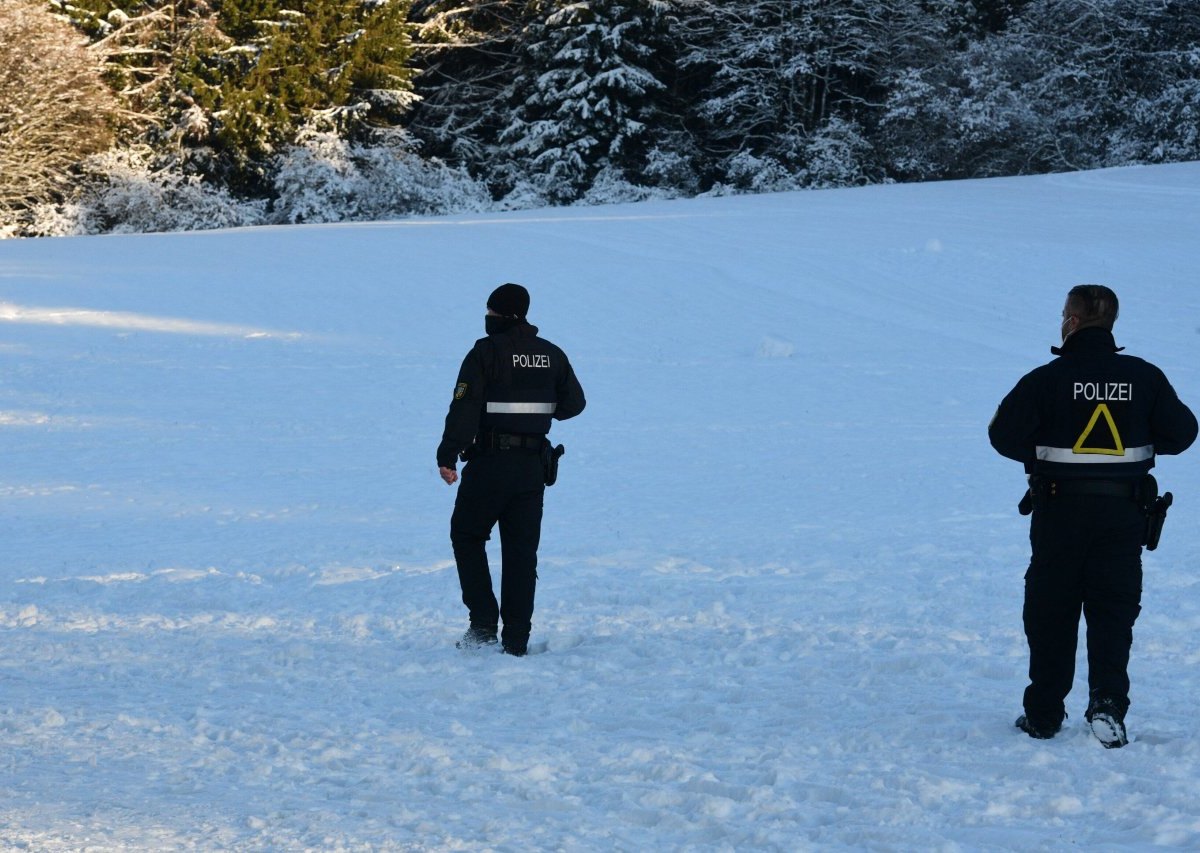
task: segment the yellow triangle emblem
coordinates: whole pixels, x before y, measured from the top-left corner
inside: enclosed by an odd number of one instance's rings
[[[1077,454],[1095,454],[1121,456],[1125,456],[1125,449],[1114,420],[1106,404],[1100,403],[1096,408],[1086,426],[1073,447],[1073,452]],[[1111,432],[1114,447],[1101,447],[1089,446],[1088,442],[1102,416]]]

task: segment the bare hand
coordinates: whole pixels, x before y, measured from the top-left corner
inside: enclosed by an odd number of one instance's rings
[[[444,482],[448,485],[453,485],[458,479],[458,474],[455,469],[439,466],[439,473]]]

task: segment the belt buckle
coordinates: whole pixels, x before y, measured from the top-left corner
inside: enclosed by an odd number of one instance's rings
[[[496,436],[497,448],[501,450],[507,450],[511,448],[511,436],[508,434],[500,434]]]

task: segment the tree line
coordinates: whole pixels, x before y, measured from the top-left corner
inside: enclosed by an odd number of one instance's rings
[[[3,0],[0,4],[0,229],[26,234],[168,229],[263,222],[327,221],[430,213],[1021,174],[1200,159],[1200,3],[1188,0],[461,0]]]

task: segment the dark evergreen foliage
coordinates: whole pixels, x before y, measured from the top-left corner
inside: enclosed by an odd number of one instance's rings
[[[281,168],[284,152],[331,132],[365,156],[390,157],[373,144],[379,128],[391,128],[386,147],[408,162],[419,156],[459,182],[473,178],[509,206],[678,195],[1016,174],[1200,158],[1200,4],[1186,0],[612,0],[71,0],[52,0],[109,53],[110,81],[143,120],[124,130],[128,139],[153,148],[158,158],[243,195],[276,198],[279,175],[318,174],[318,169]]]
[[[500,134],[503,192],[527,180],[535,193],[553,203],[568,203],[580,198],[600,172],[606,170],[635,183],[644,167],[653,136],[650,128],[663,123],[662,99],[667,87],[656,75],[657,48],[664,31],[661,12],[666,6],[646,0],[592,0],[588,3],[552,0],[536,4],[537,13],[524,29],[522,66],[507,93],[511,117]]]
[[[417,49],[413,61],[418,72],[413,85],[419,99],[405,125],[423,144],[424,153],[486,173],[500,133],[508,121],[508,94],[520,69],[521,37],[531,17],[530,4],[521,0],[485,0],[466,4],[455,0],[417,0],[411,12],[417,27]]]
[[[903,71],[891,88],[879,139],[888,152],[893,174],[899,179],[960,178],[1072,170],[1200,157],[1197,128],[1200,6],[1163,0],[1033,0],[1003,30],[941,55],[936,63]]]

